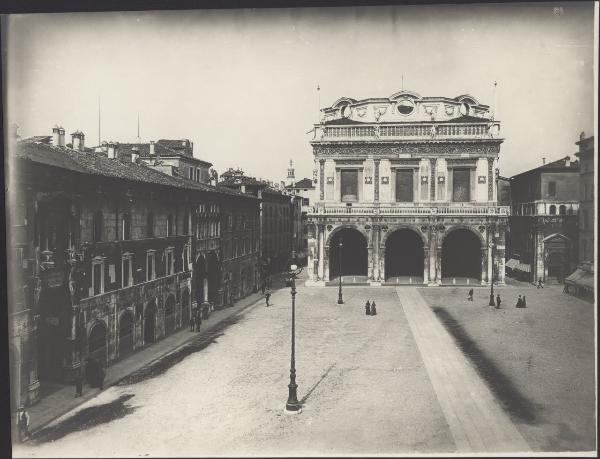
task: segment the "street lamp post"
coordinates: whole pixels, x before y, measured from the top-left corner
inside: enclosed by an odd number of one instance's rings
[[[288,412],[297,413],[301,411],[301,405],[297,398],[296,370],[295,367],[295,314],[296,278],[301,273],[303,268],[298,268],[296,264],[292,264],[289,273],[292,283],[291,287],[292,303],[292,324],[291,347],[290,383],[288,384],[289,392],[288,399],[286,405],[286,411]]]
[[[492,262],[492,269],[490,286],[491,286],[489,305],[489,306],[494,307],[495,307],[494,293],[493,286],[494,288],[494,256],[495,242],[495,238],[492,238],[491,246],[492,252],[491,250]]]
[[[342,263],[341,264],[342,254],[342,248],[343,244],[341,239],[340,237],[339,246],[338,264],[339,270],[339,288],[338,299],[337,303],[340,304],[344,304],[342,293],[342,267],[341,269]]]

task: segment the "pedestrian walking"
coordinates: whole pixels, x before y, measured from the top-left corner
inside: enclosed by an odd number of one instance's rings
[[[81,368],[77,373],[75,381],[75,397],[79,397],[82,396],[83,378],[81,370]]]
[[[365,313],[366,315],[370,315],[371,313],[371,307],[370,302],[368,299],[367,302],[365,304]]]
[[[265,292],[266,307],[270,307],[269,300],[271,296],[271,290],[267,288]]]
[[[516,304],[516,308],[521,308],[523,307],[522,303],[522,299],[520,294],[518,297],[518,299]]]
[[[501,299],[500,295],[498,294],[496,298],[496,309],[500,309]]]
[[[473,289],[470,289],[468,293],[468,301],[473,301],[473,293],[474,293]]]
[[[202,319],[204,320],[208,320],[209,316],[210,303],[202,303]]]
[[[26,439],[30,437],[29,430],[29,422],[30,420],[29,415],[25,409],[24,405],[21,405],[17,413],[17,421],[19,437],[19,441],[23,442]]]
[[[374,300],[371,304],[371,315],[377,315],[376,304]]]
[[[195,331],[199,333],[200,329],[202,321],[201,312],[200,314],[199,308],[196,308],[195,313],[195,321],[194,319],[195,326]]]
[[[193,332],[195,327],[195,310],[192,310],[192,313],[190,318],[190,322],[189,327],[190,325],[190,331]]]
[[[563,287],[563,293],[569,293],[568,285],[565,283]]]
[[[527,307],[526,302],[526,298],[527,297],[523,296],[522,303],[522,307],[525,308]]]
[[[543,284],[541,279],[539,279],[538,282],[537,287],[538,289],[543,288]]]

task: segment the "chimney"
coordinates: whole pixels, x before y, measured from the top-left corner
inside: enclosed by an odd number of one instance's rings
[[[131,155],[131,162],[133,163],[137,163],[137,160],[139,156],[138,148],[139,147],[135,146],[132,148]]]
[[[545,165],[546,161],[546,159],[547,158],[543,157],[542,158],[543,165]]]
[[[150,141],[150,144],[149,149],[150,147],[149,154],[152,155],[150,156],[155,155],[155,143],[154,141]]]
[[[585,133],[583,130],[580,134],[580,140],[583,140],[585,137]]]
[[[72,147],[74,150],[83,151],[84,149],[84,134],[80,131],[78,130],[71,134],[72,138]]]
[[[117,148],[116,143],[112,141],[108,141],[107,144],[107,150],[108,158],[111,159],[115,159],[117,154]]]
[[[65,131],[63,127],[61,125],[59,128],[59,146],[61,147],[65,147]]]
[[[570,158],[571,157],[567,156],[565,158],[565,167],[570,167]]]
[[[55,125],[52,130],[52,145],[57,147],[60,146],[60,128],[56,125]]]

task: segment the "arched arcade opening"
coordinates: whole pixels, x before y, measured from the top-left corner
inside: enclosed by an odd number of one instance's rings
[[[401,282],[422,283],[423,279],[424,263],[424,246],[423,241],[419,234],[415,231],[407,228],[403,228],[395,231],[389,235],[385,243],[385,274],[386,282]]]
[[[133,351],[134,335],[134,323],[133,314],[130,312],[126,312],[121,315],[119,322],[119,331],[118,340],[119,358],[122,358],[128,355]]]
[[[461,283],[471,280],[481,280],[482,261],[481,242],[478,236],[468,229],[457,229],[448,233],[443,241],[442,252],[441,274],[443,283],[452,283],[453,279]]]
[[[155,342],[156,336],[155,337],[156,314],[156,301],[152,300],[146,307],[144,315],[144,344],[147,344]]]
[[[367,241],[364,236],[358,230],[351,228],[344,228],[335,233],[332,237],[329,244],[329,278],[332,280],[340,275],[345,276],[368,276],[368,258]],[[342,245],[340,248],[340,241]]]

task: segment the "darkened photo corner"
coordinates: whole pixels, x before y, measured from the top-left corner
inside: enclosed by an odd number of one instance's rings
[[[596,456],[596,236],[598,2],[532,3],[28,14],[3,15],[3,90],[6,290],[0,289],[7,310],[5,433],[14,457],[174,457],[507,455],[527,456],[553,453]]]

